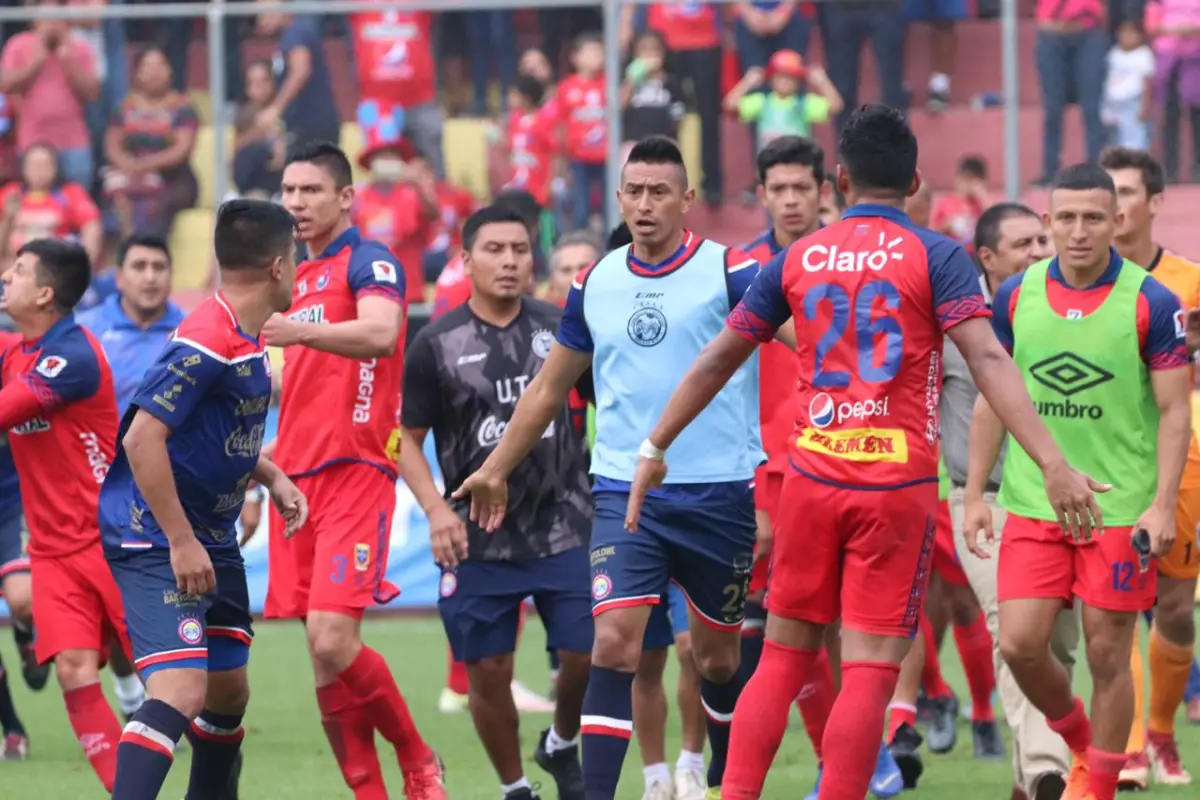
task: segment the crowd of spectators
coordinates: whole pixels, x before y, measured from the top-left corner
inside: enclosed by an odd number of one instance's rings
[[[269,197],[277,193],[289,144],[341,138],[342,123],[326,41],[339,36],[347,41],[366,180],[353,213],[370,235],[390,243],[407,267],[415,301],[454,256],[459,226],[476,200],[446,174],[442,132],[447,116],[486,117],[492,148],[503,154],[500,180],[485,190],[518,189],[530,193],[544,213],[542,232],[547,241],[574,229],[600,230],[607,175],[605,53],[600,8],[446,12],[384,10],[345,15],[303,16],[272,11],[228,18],[224,29],[227,86],[215,109],[189,78],[188,44],[204,35],[204,21],[193,19],[55,21],[36,17],[39,6],[104,4],[107,0],[27,0],[32,22],[0,27],[0,180],[0,259],[28,239],[47,234],[78,236],[100,266],[115,263],[116,242],[136,232],[169,240],[175,215],[199,202],[193,154],[203,121],[220,117],[233,131],[229,184],[240,194]],[[755,150],[775,136],[837,128],[858,101],[860,50],[871,45],[883,101],[942,114],[951,105],[958,23],[970,15],[995,16],[996,0],[840,0],[836,2],[758,1],[720,4],[690,1],[627,6],[620,21],[622,144],[653,133],[676,135],[688,110],[698,117],[702,197],[715,208],[754,189],[725,184],[721,135],[729,117],[748,125]],[[1173,177],[1200,179],[1200,165],[1180,168],[1180,120],[1188,116],[1200,158],[1200,0],[1026,0],[1020,5],[1037,27],[1035,54],[1045,120],[1044,177],[1060,165],[1063,108],[1073,103],[1081,107],[1090,157],[1109,142],[1144,147],[1161,133],[1167,170]],[[928,22],[928,72],[915,87],[904,83],[907,22]],[[272,59],[249,61],[248,42],[270,41]],[[999,64],[986,67],[999,80]]]

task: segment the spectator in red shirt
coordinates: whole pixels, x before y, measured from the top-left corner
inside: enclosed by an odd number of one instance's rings
[[[438,213],[435,178],[431,170],[416,168],[412,164],[415,154],[412,144],[403,138],[370,141],[359,157],[359,165],[370,172],[369,182],[357,190],[351,216],[353,224],[361,230],[365,238],[385,243],[405,270],[406,300],[411,304],[424,302],[425,284],[423,269],[424,250]]]
[[[86,43],[70,35],[70,28],[65,20],[34,19],[31,30],[17,34],[7,41],[0,56],[0,91],[6,93],[16,112],[16,138],[18,153],[22,153],[36,142],[46,142],[58,151],[62,175],[67,181],[88,185],[92,182],[94,165],[85,105],[99,96],[100,84],[94,56]],[[30,5],[62,5],[54,0],[41,0]]]
[[[198,183],[189,163],[200,124],[197,112],[185,95],[173,89],[170,63],[162,50],[152,47],[141,52],[134,62],[132,88],[126,99],[114,113],[105,140],[105,155],[110,165],[104,172],[104,191],[113,203],[122,237],[137,232],[167,238],[177,212],[195,206],[198,196]]]
[[[446,180],[436,182],[436,195],[439,214],[431,227],[431,237],[424,256],[424,273],[427,281],[436,281],[449,260],[462,249],[461,229],[463,223],[480,205],[471,192]],[[433,169],[423,159],[418,158],[412,161],[415,169]]]
[[[27,242],[43,238],[69,238],[78,240],[84,247],[93,264],[98,263],[103,240],[103,234],[99,211],[85,189],[77,183],[65,181],[60,174],[58,155],[52,146],[38,142],[27,149],[22,158],[21,179],[5,185],[0,191],[0,207],[4,210],[0,222],[0,246],[3,252],[3,263],[7,264],[14,253]]]
[[[966,156],[960,162],[955,176],[953,193],[940,199],[934,206],[929,227],[957,241],[970,251],[972,250],[976,226],[981,215],[991,204],[987,190],[987,169],[985,160],[978,156]]]
[[[572,222],[575,229],[585,228],[595,207],[594,200],[602,202],[606,191],[607,130],[603,40],[597,33],[584,33],[576,40],[571,59],[575,72],[559,85],[557,97],[559,114],[565,137],[565,154],[570,173],[571,189]],[[544,198],[538,197],[540,203],[546,204]]]
[[[400,11],[392,9],[353,14],[350,18],[360,100],[357,115],[360,126],[366,131],[388,117],[431,163],[439,177],[444,175],[442,140],[443,114],[436,100],[437,84],[432,48],[431,15],[428,11]]]
[[[509,177],[503,188],[525,190],[531,194],[540,206],[544,207],[548,204],[554,172],[554,161],[559,148],[555,127],[548,123],[543,110],[544,86],[535,78],[529,75],[519,75],[508,95],[509,112],[506,136],[506,142],[510,165]]]

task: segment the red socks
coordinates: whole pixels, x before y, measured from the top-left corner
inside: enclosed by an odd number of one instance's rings
[[[447,651],[449,659],[449,667],[446,687],[456,694],[461,695],[465,695],[469,693],[469,681],[467,669],[465,663],[460,661],[455,660],[452,650],[448,646]]]
[[[1087,756],[1089,764],[1089,775],[1088,788],[1089,796],[1097,800],[1114,800],[1118,787],[1120,773],[1127,762],[1128,756],[1124,753],[1112,753],[1098,750],[1090,746],[1087,751]]]
[[[433,755],[419,733],[398,687],[383,657],[375,651],[364,645],[355,661],[338,676],[358,700],[363,702],[372,724],[396,749],[398,759],[403,770],[419,769],[430,761]]]
[[[824,768],[819,800],[862,800],[867,794],[879,751],[885,713],[899,679],[899,665],[863,662],[844,662],[842,668],[842,691],[838,694],[824,738]]]
[[[63,695],[69,719],[78,740],[97,775],[108,793],[112,792],[116,776],[118,747],[122,734],[122,728],[105,697],[100,683],[96,682],[73,690],[65,691]]]
[[[987,627],[985,615],[981,612],[970,625],[954,627],[954,636],[969,686],[972,700],[972,722],[994,721],[994,713],[992,705],[992,695],[996,685],[992,640]]]
[[[825,730],[836,696],[832,674],[826,650],[822,648],[816,655],[808,681],[802,686],[796,701],[797,706],[818,761],[822,759],[823,750],[822,745]]]
[[[940,668],[939,655],[932,625],[922,609],[919,627],[924,640],[925,650],[924,664],[921,675],[921,686],[927,698],[947,697],[953,694],[952,690],[944,680]]]
[[[1082,700],[1078,697],[1073,697],[1074,704],[1072,710],[1063,718],[1056,720],[1047,719],[1047,723],[1051,730],[1060,735],[1073,753],[1081,755],[1085,754],[1091,746],[1091,727]]]
[[[389,800],[375,746],[375,730],[368,717],[363,704],[343,681],[339,680],[327,686],[317,688],[316,692],[324,729],[347,786],[354,792],[355,800]]]
[[[734,717],[725,773],[722,782],[722,795],[729,800],[759,797],[768,771],[785,733],[792,699],[799,697],[812,680],[818,651],[787,648],[768,639],[764,643],[762,656],[758,667],[742,691],[735,708],[743,709],[742,717]]]
[[[906,723],[915,730],[917,726],[917,710],[915,706],[901,703],[891,703],[888,707],[888,720],[885,741],[890,743],[894,738],[896,733],[901,726]]]

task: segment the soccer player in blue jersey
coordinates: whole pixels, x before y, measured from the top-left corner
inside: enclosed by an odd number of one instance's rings
[[[688,599],[691,630],[712,746],[708,796],[719,797],[730,723],[742,682],[739,676],[740,629],[756,537],[753,472],[764,457],[759,443],[756,363],[742,369],[706,415],[684,434],[685,467],[650,499],[650,510],[636,531],[625,530],[625,512],[642,436],[704,344],[715,335],[758,271],[757,263],[744,254],[687,232],[683,219],[694,198],[677,144],[662,137],[649,137],[634,147],[624,168],[618,198],[634,239],[632,245],[609,253],[573,283],[557,338],[544,367],[523,394],[501,442],[482,466],[454,494],[472,499],[471,518],[489,530],[496,529],[506,513],[508,476],[540,438],[585,369],[593,367],[597,401],[596,438],[592,456],[596,513],[591,543],[592,594],[595,634],[590,679],[583,707],[583,765],[587,800],[613,799],[632,730],[631,690],[649,618],[671,581],[679,585]]]
[[[289,308],[295,275],[294,219],[282,207],[263,201],[233,200],[220,208],[213,242],[223,287],[185,319],[147,374],[124,417],[118,452],[101,492],[99,510],[104,551],[122,594],[136,663],[150,695],[126,727],[119,745],[114,800],[153,800],[158,797],[180,738],[187,733],[194,751],[186,800],[212,800],[223,795],[243,738],[242,721],[249,695],[247,668],[252,631],[245,571],[235,530],[250,479],[265,485],[294,532],[307,517],[307,500],[281,470],[260,455],[271,392],[270,363],[259,333],[269,316]]]

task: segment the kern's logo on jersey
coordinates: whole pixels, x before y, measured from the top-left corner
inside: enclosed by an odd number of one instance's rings
[[[871,250],[843,249],[835,245],[814,244],[805,249],[801,256],[801,263],[806,272],[820,272],[824,271],[850,273],[867,271],[880,271],[892,261],[902,261],[905,255],[896,249],[903,243],[902,237],[897,237],[885,242],[885,234],[881,233],[877,247]]]
[[[861,401],[836,403],[833,397],[826,393],[819,393],[810,400],[809,415],[812,425],[819,429],[823,429],[834,423],[841,424],[847,420],[864,421],[875,418],[886,417],[889,412],[889,398],[885,397],[880,400],[870,399]]]

